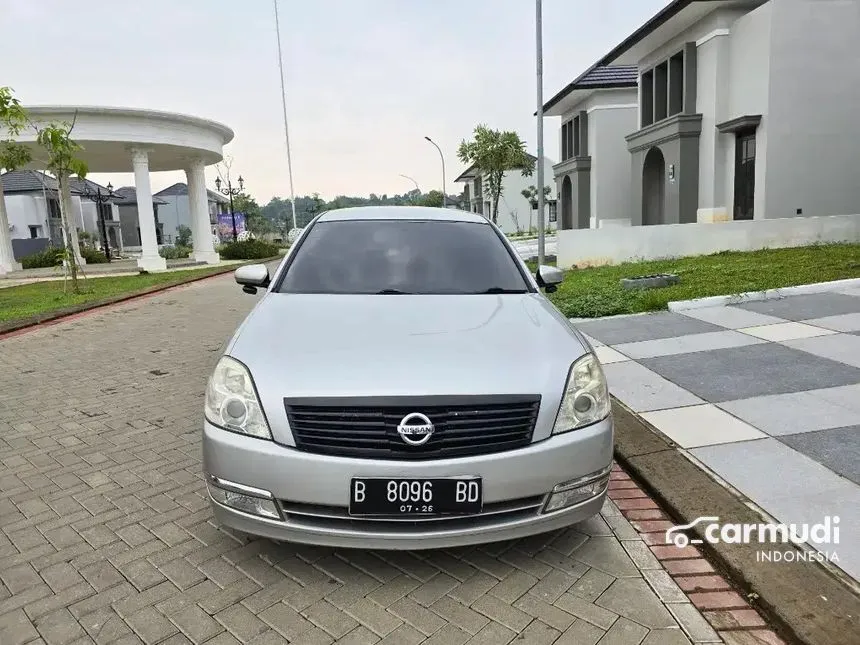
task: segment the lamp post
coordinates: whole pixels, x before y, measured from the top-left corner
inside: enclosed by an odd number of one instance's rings
[[[97,185],[95,193],[84,179],[82,182],[83,188],[83,195],[97,204],[97,212],[100,225],[103,249],[108,263],[111,262],[110,246],[107,235],[105,219],[101,206],[110,201],[113,187],[109,182],[106,187],[108,194],[101,194],[101,187]]]
[[[544,191],[544,153],[543,130],[543,65],[542,42],[542,0],[536,0],[536,55],[537,123],[537,159],[538,223],[538,259],[539,265],[545,262],[545,236],[544,213],[545,198]]]
[[[220,177],[215,179],[216,189],[221,193],[229,197],[229,201],[232,224],[232,234],[234,243],[237,239],[237,232],[234,207],[233,202],[233,196],[240,194],[243,190],[243,185],[244,181],[240,174],[238,179],[239,187],[238,189],[232,187],[229,176],[225,188],[221,188],[222,183]]]
[[[443,207],[447,207],[446,185],[445,172],[445,167],[444,156],[440,148],[429,136],[425,136],[425,139],[433,145],[438,151],[440,156],[442,168],[442,185]]]

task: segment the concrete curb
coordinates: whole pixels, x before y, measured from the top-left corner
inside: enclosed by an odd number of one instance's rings
[[[202,276],[196,276],[181,278],[135,291],[100,300],[83,303],[45,313],[5,322],[0,324],[0,339],[25,332],[34,328],[58,322],[87,313],[94,310],[103,309],[133,300],[143,298],[174,289],[196,282],[222,276],[232,272],[239,267],[249,264],[267,263],[282,259],[283,255],[266,259],[255,260],[229,265]]]
[[[706,541],[698,547],[711,561],[769,621],[786,641],[808,645],[831,645],[845,642],[851,633],[857,633],[860,622],[860,596],[828,570],[816,563],[797,561],[776,563],[758,561],[759,544],[711,544]],[[733,523],[758,523],[763,521],[761,516],[682,454],[673,444],[662,437],[643,420],[617,401],[613,399],[616,439],[615,458],[672,517],[676,524],[687,524],[700,517],[717,516]],[[773,550],[798,552],[794,546],[773,544]],[[663,545],[666,536],[655,534]]]
[[[784,298],[790,296],[823,293],[848,288],[855,288],[860,287],[860,278],[854,278],[827,282],[793,286],[762,291],[728,295],[707,297],[689,300],[669,302],[667,306],[669,311],[673,312],[710,307],[723,306],[742,303]]]

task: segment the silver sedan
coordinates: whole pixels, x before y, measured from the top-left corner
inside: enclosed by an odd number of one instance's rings
[[[203,453],[206,482],[217,521],[238,531],[284,541],[343,547],[410,549],[448,547],[512,539],[566,527],[598,514],[606,495],[613,450],[613,427],[608,389],[602,368],[588,342],[541,292],[555,290],[564,276],[556,267],[540,266],[534,276],[499,229],[480,215],[449,209],[410,207],[363,207],[324,212],[306,226],[272,276],[265,265],[242,266],[234,276],[246,292],[266,291],[232,337],[209,380],[204,403]]]

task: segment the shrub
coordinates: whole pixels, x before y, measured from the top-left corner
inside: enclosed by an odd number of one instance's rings
[[[59,248],[50,246],[45,249],[37,253],[21,258],[21,262],[23,269],[29,269],[50,267],[59,266],[62,262],[63,250]]]
[[[189,247],[191,244],[192,236],[192,232],[190,228],[181,224],[177,229],[176,242],[176,247]]]
[[[222,259],[231,260],[264,259],[277,256],[279,255],[279,247],[275,245],[259,240],[248,240],[227,243],[221,246],[218,251]]]
[[[108,261],[106,255],[100,250],[88,247],[81,247],[81,257],[89,264],[96,264],[105,263]]]
[[[164,246],[159,249],[159,255],[166,259],[181,259],[188,258],[193,249],[188,246],[177,244],[174,246]]]

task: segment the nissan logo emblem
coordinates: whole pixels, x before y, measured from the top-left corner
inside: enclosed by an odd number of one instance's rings
[[[435,429],[434,425],[428,417],[421,413],[414,412],[403,417],[397,427],[397,431],[405,443],[414,446],[419,446],[425,444],[431,437]]]

